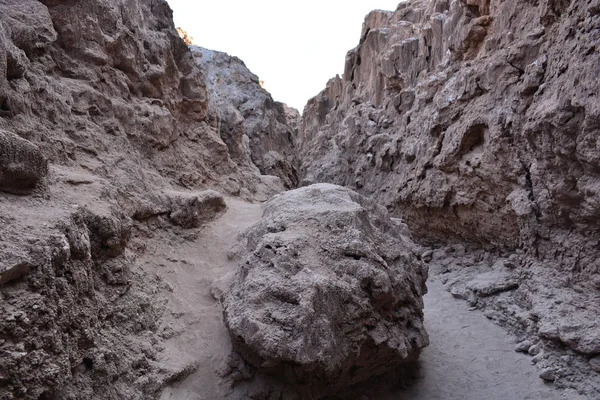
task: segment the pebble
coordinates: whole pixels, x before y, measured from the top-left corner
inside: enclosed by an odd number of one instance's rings
[[[237,382],[240,381],[244,379],[243,374],[239,371],[235,371],[231,374],[231,378],[235,381]]]
[[[452,249],[456,257],[461,257],[465,256],[466,252],[466,251],[465,247],[461,244],[456,244],[452,246]]]
[[[422,261],[429,263],[432,259],[433,252],[432,250],[428,250],[424,252],[423,252],[421,256]]]
[[[541,353],[542,351],[541,347],[538,345],[532,345],[528,350],[528,354],[532,356],[535,356]]]
[[[551,368],[546,368],[548,369],[544,369],[540,374],[539,377],[545,381],[551,382],[555,381],[557,377],[556,370],[555,370]]]
[[[450,290],[450,294],[455,298],[460,299],[466,299],[467,297],[465,294],[465,290],[458,285],[454,285]]]
[[[543,355],[544,354],[539,354],[535,356],[531,359],[531,362],[534,364],[536,364],[544,358]]]
[[[533,346],[533,343],[532,342],[528,340],[524,340],[516,345],[515,347],[515,351],[518,352],[528,353],[529,349]]]
[[[568,365],[571,365],[572,363],[572,356],[567,355],[559,357],[561,360]]]

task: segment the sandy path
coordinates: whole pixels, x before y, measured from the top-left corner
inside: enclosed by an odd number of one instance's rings
[[[584,399],[575,393],[556,390],[549,384],[545,384],[538,376],[540,371],[531,364],[531,357],[518,353],[514,351],[514,338],[501,328],[490,321],[477,311],[468,311],[468,303],[453,298],[442,286],[437,277],[433,276],[428,281],[428,293],[425,297],[425,321],[431,344],[422,352],[420,359],[423,378],[402,395],[397,394],[384,399],[439,400],[515,400],[541,399],[550,400],[567,399],[571,400]]]
[[[161,400],[207,400],[224,398],[225,388],[221,387],[219,378],[216,372],[231,349],[227,331],[222,322],[222,313],[219,303],[211,296],[211,286],[213,281],[235,271],[237,264],[227,259],[227,252],[235,242],[237,234],[259,220],[262,214],[261,205],[248,203],[235,199],[227,199],[228,209],[224,215],[204,228],[196,241],[177,244],[173,247],[171,259],[179,260],[164,279],[174,288],[169,306],[173,311],[164,323],[172,325],[174,330],[182,333],[169,340],[166,345],[167,349],[161,362],[165,365],[180,366],[197,362],[199,367],[197,371],[181,383],[163,391]]]
[[[530,357],[514,352],[514,338],[476,311],[468,311],[466,302],[454,299],[433,275],[428,283],[429,291],[425,299],[425,316],[431,344],[421,355],[422,377],[409,390],[386,396],[384,400],[400,399],[423,400],[472,400],[581,399],[575,394],[556,390],[538,378],[539,371],[531,364]],[[174,289],[170,301],[171,317],[165,320],[165,324],[172,324],[174,330],[182,333],[169,340],[163,361],[167,365],[179,366],[198,361],[199,370],[182,382],[164,391],[160,400],[206,400],[226,398],[226,389],[220,386],[216,371],[230,349],[227,332],[222,323],[220,307],[210,294],[211,282],[235,270],[236,266],[226,256],[238,233],[258,220],[261,215],[260,205],[250,204],[234,199],[228,199],[228,213],[202,230],[197,241],[172,244],[171,267],[165,279]]]

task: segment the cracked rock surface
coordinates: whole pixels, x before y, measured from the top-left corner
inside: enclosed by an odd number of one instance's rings
[[[301,183],[328,182],[347,186],[385,206],[393,215],[403,218],[417,242],[439,249],[432,266],[458,281],[448,288],[454,295],[468,299],[497,321],[525,338],[543,342],[553,353],[532,360],[542,366],[552,365],[563,372],[545,375],[557,384],[575,387],[593,397],[600,393],[600,378],[587,362],[598,355],[600,297],[598,243],[598,212],[600,203],[597,137],[600,133],[600,56],[600,4],[597,0],[563,1],[415,0],[401,3],[394,12],[374,11],[366,17],[359,45],[347,54],[344,75],[331,80],[321,93],[307,103],[299,136]],[[582,362],[571,362],[571,355]]]
[[[423,295],[426,291],[427,268],[413,253],[410,240],[403,236],[401,226],[391,220],[384,208],[352,191],[335,185],[317,184],[278,195],[266,204],[262,219],[242,235],[239,270],[229,291],[224,295],[224,321],[230,332],[234,347],[244,358],[260,371],[281,376],[288,382],[320,398],[395,369],[404,368],[416,361],[421,349],[429,343],[423,324]]]

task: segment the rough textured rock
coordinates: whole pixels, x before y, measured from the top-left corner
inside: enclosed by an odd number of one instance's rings
[[[383,207],[351,191],[335,185],[317,184],[278,195],[266,204],[262,220],[242,236],[242,258],[239,271],[230,290],[224,298],[224,320],[230,332],[235,348],[249,362],[262,371],[283,376],[289,382],[300,386],[317,397],[322,397],[352,385],[416,361],[421,348],[428,344],[428,338],[423,326],[422,297],[426,290],[427,269],[411,250],[410,240],[402,235],[402,227],[391,220]]]
[[[262,178],[249,158],[238,159],[221,138],[217,124],[210,116],[221,111],[210,108],[205,78],[195,63],[192,54],[173,26],[171,10],[165,1],[86,0],[74,3],[70,1],[3,0],[0,4],[0,61],[0,92],[0,127],[11,131],[37,145],[50,162],[70,166],[81,165],[116,184],[144,193],[150,185],[162,188],[174,185],[190,189],[214,186],[232,194],[241,194],[251,199],[258,192],[273,193],[275,188],[271,179]],[[147,170],[143,175],[134,171]]]
[[[0,191],[17,194],[26,194],[30,192],[41,185],[48,172],[48,164],[46,159],[37,146],[22,138],[8,131],[0,130]]]
[[[418,242],[475,245],[492,251],[485,259],[476,262],[486,268],[479,277],[465,272],[470,278],[452,289],[455,296],[465,298],[498,318],[494,319],[517,332],[588,355],[598,354],[599,287],[597,210],[600,203],[597,137],[600,131],[599,69],[600,19],[598,1],[510,1],[415,0],[400,4],[395,12],[374,11],[366,17],[359,45],[347,55],[344,75],[331,80],[324,91],[309,101],[305,109],[299,140],[301,157],[300,178],[303,185],[322,181],[346,185],[384,205],[393,215],[402,216]],[[557,375],[555,383],[575,386],[597,397],[600,390],[599,382],[589,385]],[[511,254],[518,257],[513,269],[486,264],[488,259],[508,259]],[[451,272],[460,269],[449,261],[441,265],[437,256],[436,268]],[[470,256],[462,259],[453,254],[451,260],[467,268]]]
[[[185,241],[197,234],[197,229],[224,209],[223,197],[208,188],[247,199],[263,200],[284,188],[280,178],[261,175],[249,156],[240,158],[229,149],[244,146],[241,136],[238,143],[224,143],[214,116],[219,113],[209,101],[205,79],[191,52],[173,26],[171,10],[165,0],[0,0],[0,399],[149,399],[157,397],[164,386],[194,371],[192,363],[177,370],[159,363],[163,340],[157,331],[166,308],[162,294],[171,290],[154,271],[157,260],[141,261],[157,229],[170,240],[156,243],[154,251],[168,253],[171,240]],[[34,192],[36,196],[13,196]]]
[[[417,1],[402,3],[396,12],[374,12],[366,17],[360,45],[348,53],[344,77],[331,80],[323,92],[309,101],[305,111],[302,132],[302,181],[329,181],[344,184],[373,196],[392,211],[404,216],[412,231],[422,237],[446,240],[451,237],[514,247],[522,243],[531,251],[549,252],[561,241],[551,229],[575,230],[569,236],[574,238],[595,230],[594,210],[600,198],[593,188],[598,177],[595,142],[599,112],[597,34],[599,21],[596,1],[553,2],[543,1],[534,3],[515,0],[496,3],[437,0]]]
[[[217,113],[212,117],[216,120],[222,140],[228,145],[231,154],[240,158],[248,154],[253,162],[263,174],[280,176],[287,189],[297,187],[297,156],[295,146],[300,115],[296,110],[274,101],[269,93],[261,87],[258,77],[248,70],[242,60],[224,53],[205,49],[200,47],[191,47],[196,61],[206,78],[209,102]]]
[[[3,207],[12,206],[20,208],[20,219],[4,223],[0,251],[0,311],[3,317],[0,323],[0,399],[78,398],[119,398],[125,393],[144,393],[152,397],[164,385],[165,373],[155,366],[137,370],[130,367],[133,360],[142,360],[147,363],[156,358],[158,341],[153,334],[161,311],[152,305],[150,292],[160,286],[155,283],[148,283],[141,273],[130,267],[136,256],[126,249],[130,237],[130,226],[126,217],[112,214],[101,215],[84,208],[73,212],[59,208],[55,209],[45,201],[38,205],[60,217],[62,222],[51,227],[52,218],[33,219],[36,207],[23,207],[18,199]],[[151,376],[154,384],[143,387],[135,382],[145,376]],[[23,229],[28,225],[36,230]]]
[[[186,228],[197,228],[215,218],[226,209],[226,205],[225,201],[221,195],[214,191],[204,191],[206,192],[188,194],[180,193],[168,193],[168,197],[171,205],[169,215],[169,219],[179,226]]]

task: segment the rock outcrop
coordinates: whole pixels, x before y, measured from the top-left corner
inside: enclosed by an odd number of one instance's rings
[[[43,185],[43,181],[48,173],[48,162],[37,146],[22,138],[10,132],[0,130],[0,191],[16,194],[27,194]]]
[[[192,52],[198,65],[206,78],[210,109],[215,111],[213,118],[219,128],[219,132],[234,158],[238,160],[248,156],[259,169],[262,174],[279,176],[288,190],[297,186],[297,156],[295,146],[300,115],[296,110],[274,101],[269,93],[261,87],[258,77],[248,70],[242,60],[224,53],[205,49],[200,47],[192,47]]]
[[[65,165],[84,165],[94,173],[121,185],[130,185],[137,191],[146,192],[148,183],[160,187],[174,185],[190,188],[213,186],[233,194],[241,193],[247,197],[272,185],[272,180],[262,181],[250,159],[237,159],[220,136],[217,122],[208,117],[221,111],[210,108],[205,78],[195,62],[192,54],[173,26],[171,10],[165,1],[86,0],[72,4],[68,1],[53,1],[49,2],[5,0],[1,4],[0,27],[0,60],[7,60],[0,64],[0,126],[37,145],[50,162]],[[142,169],[153,171],[153,175],[141,178],[130,172]],[[237,146],[243,146],[239,136]]]
[[[393,212],[405,217],[413,232],[424,238],[446,240],[451,237],[513,248],[521,244],[543,253],[553,252],[556,243],[564,242],[563,237],[547,240],[549,229],[573,230],[571,238],[595,230],[595,209],[600,198],[593,188],[598,177],[595,141],[599,119],[597,32],[599,21],[596,2],[525,2],[517,0],[498,3],[442,0],[403,2],[396,12],[375,11],[366,18],[360,45],[348,53],[344,76],[330,81],[326,90],[307,104],[302,129],[302,181],[330,181],[354,187],[376,199]]]
[[[224,196],[208,189],[253,200],[264,200],[284,187],[279,177],[262,175],[250,157],[241,157],[232,150],[246,146],[241,136],[221,138],[218,105],[210,101],[205,78],[192,53],[173,27],[171,10],[165,0],[0,0],[0,316],[0,399],[79,399],[148,399],[157,397],[165,385],[192,372],[193,368],[171,369],[158,362],[161,351],[160,321],[165,307],[160,294],[170,290],[152,270],[158,266],[142,260],[151,239],[160,231],[180,241],[192,240],[197,229],[220,214],[225,208]],[[281,117],[271,139],[292,143]],[[153,252],[169,251],[168,245],[158,242]],[[253,140],[260,141],[261,131],[255,131]]]
[[[496,319],[520,334],[542,341],[552,348],[562,346],[588,358],[599,354],[595,344],[600,334],[598,303],[590,300],[598,297],[598,206],[600,202],[597,136],[600,132],[600,84],[599,75],[600,18],[598,1],[528,1],[415,0],[401,3],[395,12],[374,11],[366,17],[359,45],[348,53],[343,77],[335,77],[305,108],[299,140],[302,184],[329,182],[348,186],[384,205],[393,215],[403,217],[418,242],[460,244],[464,249],[484,248],[492,252],[481,260],[449,254],[456,264],[442,256],[434,259],[434,267],[442,272],[476,264],[481,277],[471,276],[458,291],[465,289],[481,308],[492,308]],[[597,378],[583,378],[557,356],[555,363],[565,376],[556,378],[557,384],[573,385],[598,396],[600,386],[576,383]],[[511,258],[512,271],[493,262]]]
[[[278,195],[266,204],[262,220],[242,235],[240,268],[230,290],[224,297],[224,318],[236,350],[260,371],[281,376],[289,383],[297,386],[300,393],[321,398],[392,370],[405,368],[417,359],[420,350],[429,343],[423,324],[422,297],[426,290],[427,267],[413,253],[410,240],[403,236],[401,226],[391,221],[384,208],[350,190],[335,185],[317,184]]]

